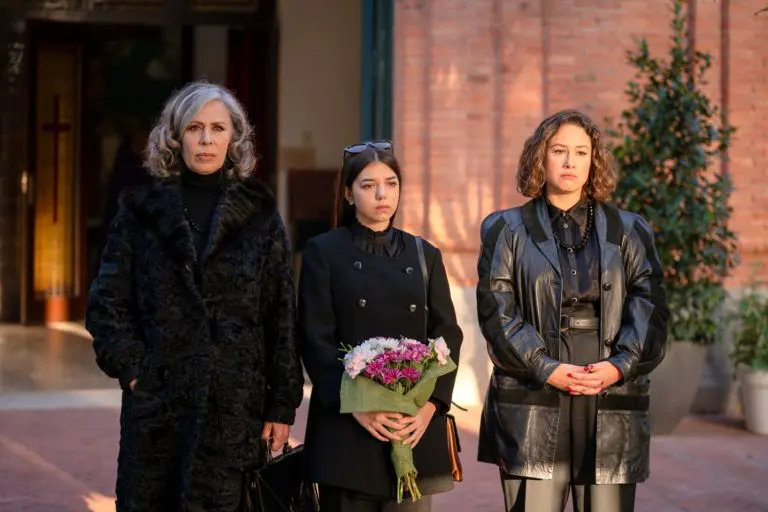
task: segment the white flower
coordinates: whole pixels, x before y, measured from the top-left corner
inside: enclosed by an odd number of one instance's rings
[[[361,373],[366,367],[371,362],[379,355],[388,350],[396,350],[399,345],[399,341],[393,338],[375,337],[366,340],[345,354],[343,360],[346,373],[353,379]]]

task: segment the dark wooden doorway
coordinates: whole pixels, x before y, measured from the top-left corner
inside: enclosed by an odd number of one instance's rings
[[[189,39],[180,27],[179,40],[188,44],[180,49],[183,56],[163,54],[162,43],[168,36],[160,26],[90,24],[39,22],[29,24],[29,71],[30,77],[28,146],[27,201],[22,209],[22,276],[21,322],[27,324],[70,321],[83,319],[88,288],[98,268],[98,258],[104,242],[112,204],[118,200],[107,192],[110,176],[136,133],[146,132],[168,94],[189,78]],[[142,76],[150,63],[153,67],[153,77]],[[135,173],[143,173],[138,155]]]

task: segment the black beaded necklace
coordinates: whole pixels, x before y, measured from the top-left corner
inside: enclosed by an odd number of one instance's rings
[[[181,196],[184,215],[192,230],[198,233],[203,235],[207,234],[211,230],[203,230],[192,218],[189,212],[188,203],[182,192]],[[224,187],[220,184],[217,188],[217,195],[222,195]]]
[[[553,236],[556,242],[570,253],[579,251],[585,247],[589,239],[593,224],[594,214],[594,205],[591,201],[588,203],[587,218],[587,224],[583,235],[578,245],[570,245],[561,241],[553,229]]]
[[[184,215],[192,230],[200,234],[207,234],[208,232],[207,230],[203,230],[191,217],[189,213],[188,207],[186,199],[182,196],[183,209]]]

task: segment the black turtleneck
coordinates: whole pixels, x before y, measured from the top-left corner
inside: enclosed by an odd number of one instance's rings
[[[181,190],[184,206],[185,216],[190,225],[194,238],[197,257],[201,257],[207,246],[213,219],[213,215],[220,196],[222,185],[222,172],[218,171],[214,173],[203,175],[184,168],[181,173]]]
[[[352,232],[354,244],[364,251],[371,254],[393,258],[397,257],[404,251],[405,243],[401,231],[395,229],[391,226],[383,231],[376,231],[364,226],[355,220],[349,228]]]

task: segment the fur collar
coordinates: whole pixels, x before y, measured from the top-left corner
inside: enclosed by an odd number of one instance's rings
[[[124,204],[133,214],[141,226],[157,233],[163,243],[167,245],[175,255],[185,262],[194,262],[195,252],[193,234],[185,219],[178,178],[156,179],[152,184],[140,187],[128,193],[123,199]],[[276,212],[276,202],[273,194],[258,178],[252,176],[244,180],[229,180],[224,189],[223,194],[215,211],[207,250],[200,260],[204,261],[221,248],[229,238],[258,220],[263,223]]]

